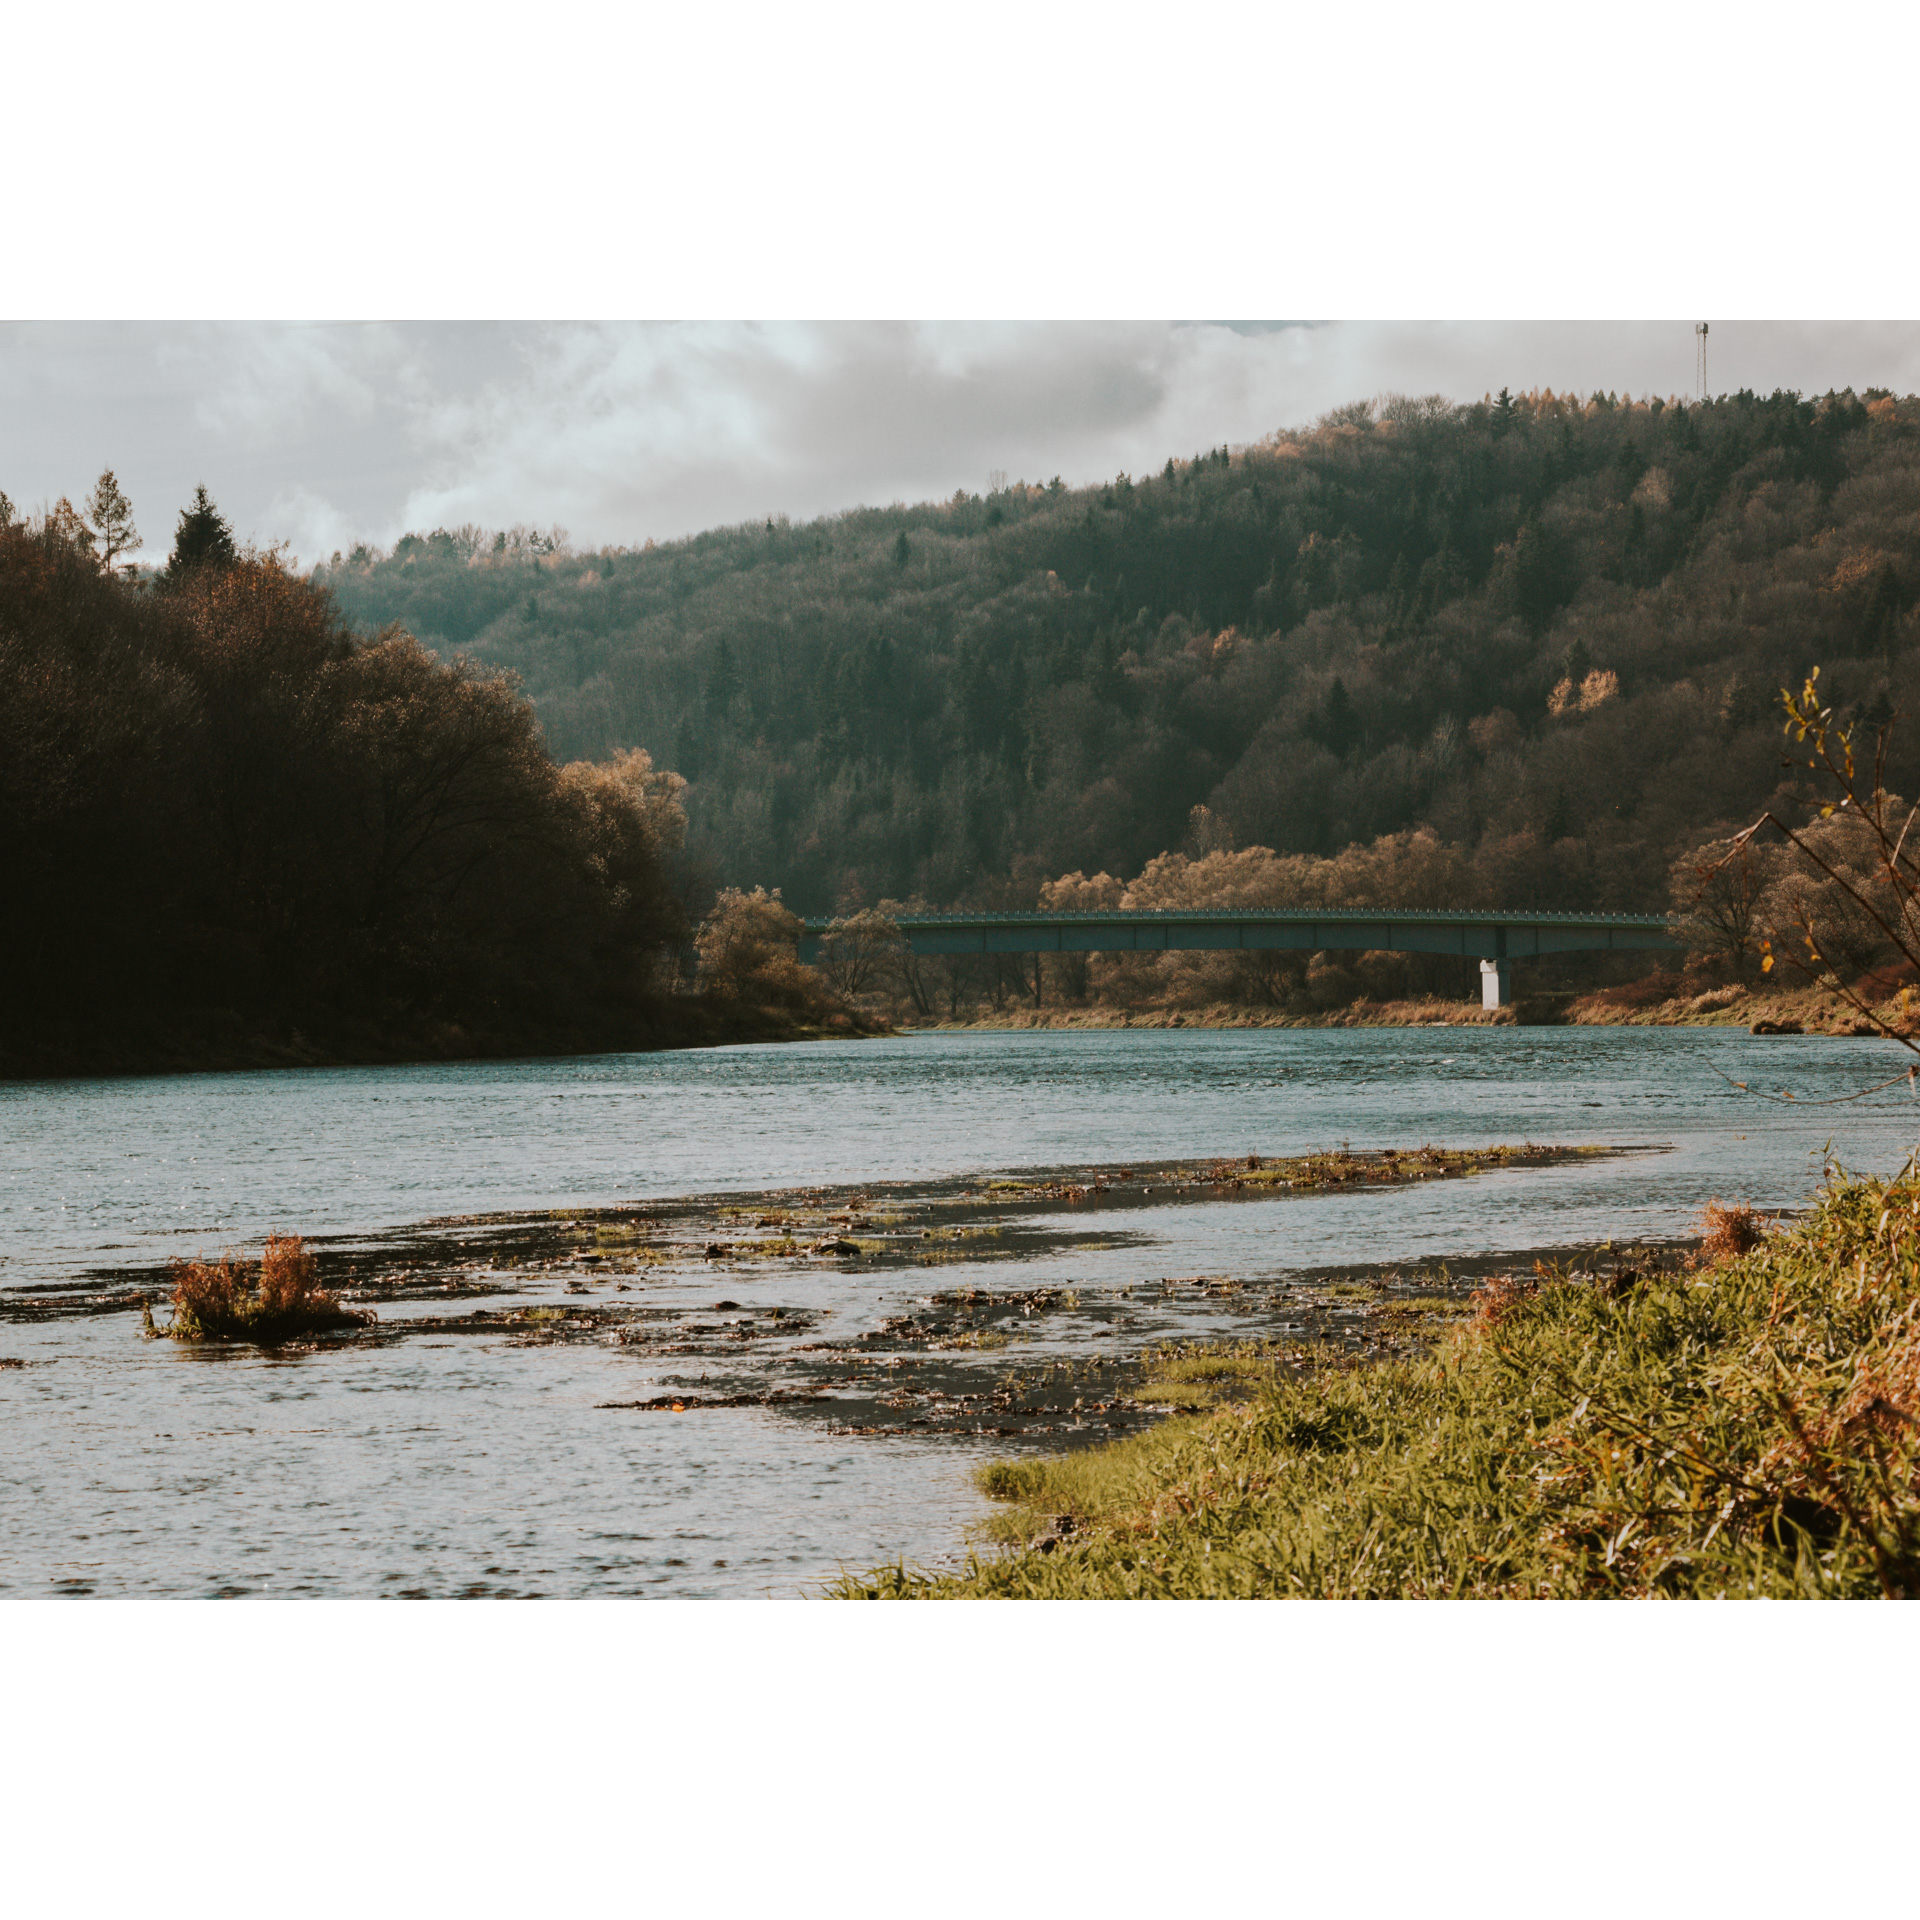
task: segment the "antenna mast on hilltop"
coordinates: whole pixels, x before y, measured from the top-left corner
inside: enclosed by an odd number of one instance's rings
[[[1697,398],[1703,404],[1707,397],[1707,340],[1709,329],[1706,322],[1696,324],[1695,331],[1697,347]]]

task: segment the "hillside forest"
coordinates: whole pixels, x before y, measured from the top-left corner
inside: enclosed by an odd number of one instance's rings
[[[437,651],[519,674],[557,757],[597,759],[641,747],[685,777],[690,846],[719,884],[774,887],[801,912],[850,911],[885,900],[1033,906],[1047,889],[1119,895],[1163,855],[1188,863],[1260,849],[1293,866],[1420,835],[1432,904],[1662,911],[1675,856],[1726,825],[1802,799],[1782,758],[1778,693],[1819,664],[1839,714],[1877,722],[1914,703],[1920,594],[1920,401],[1877,392],[1737,394],[1697,405],[1544,392],[1457,405],[1436,398],[1353,404],[1315,425],[1086,488],[1017,482],[935,503],[737,526],[670,543],[576,552],[561,531],[438,529],[335,557],[313,577],[363,633],[395,622]],[[1896,740],[1888,784],[1914,792],[1920,731]],[[1164,898],[1179,876],[1163,862],[1146,889]]]

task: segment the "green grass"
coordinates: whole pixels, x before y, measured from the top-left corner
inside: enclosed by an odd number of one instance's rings
[[[986,1535],[1012,1547],[978,1552],[960,1576],[931,1579],[899,1566],[839,1584],[846,1597],[1920,1596],[1920,1180],[1885,1182],[1836,1180],[1805,1220],[1696,1270],[1623,1276],[1605,1289],[1555,1270],[1483,1288],[1474,1314],[1423,1357],[1276,1379],[1252,1403],[1182,1418],[1096,1451],[994,1464],[980,1481],[1001,1506]]]
[[[1300,1366],[1305,1350],[1296,1345],[1245,1341],[1202,1346],[1170,1345],[1144,1353],[1145,1370],[1129,1396],[1145,1405],[1166,1406],[1190,1412],[1248,1399],[1275,1385],[1284,1369]]]

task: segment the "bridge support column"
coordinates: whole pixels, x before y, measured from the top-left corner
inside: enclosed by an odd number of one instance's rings
[[[1491,1010],[1512,1005],[1511,961],[1506,958],[1494,959],[1484,959],[1480,962],[1483,1009]]]

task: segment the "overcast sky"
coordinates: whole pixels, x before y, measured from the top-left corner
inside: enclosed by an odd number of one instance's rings
[[[40,322],[0,325],[0,488],[26,511],[81,494],[110,465],[133,500],[149,558],[163,557],[178,507],[204,481],[241,534],[263,544],[285,540],[305,564],[353,544],[456,523],[563,525],[581,547],[663,540],[719,524],[984,490],[991,474],[1079,482],[1158,468],[1167,457],[1307,423],[1339,403],[1392,391],[1475,399],[1502,386],[1684,395],[1694,384],[1692,320],[1645,323],[672,323],[541,325],[501,322],[374,324]],[[1709,333],[1711,389],[1920,388],[1920,323],[1724,322]]]

